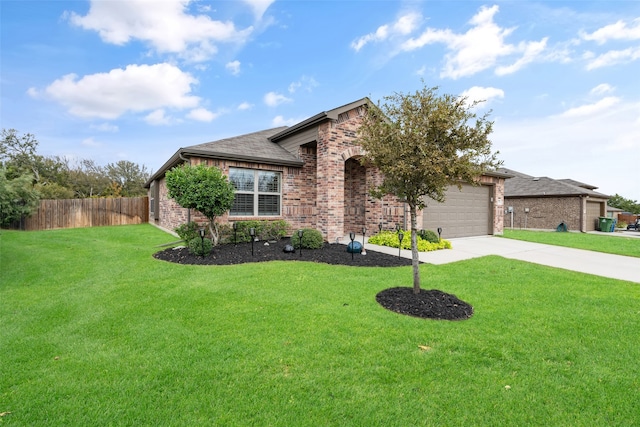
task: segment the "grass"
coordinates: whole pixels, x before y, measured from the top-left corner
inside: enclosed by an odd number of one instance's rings
[[[278,262],[216,267],[180,266],[152,259],[158,245],[175,239],[149,225],[31,232],[0,231],[0,415],[0,425],[76,426],[209,425],[331,426],[484,425],[637,425],[640,421],[640,346],[636,345],[640,321],[640,286],[633,284],[489,256],[441,266],[421,265],[423,287],[451,292],[474,306],[475,316],[462,322],[433,321],[406,317],[382,309],[375,301],[376,293],[388,287],[411,284],[411,268],[361,268],[297,262]]]
[[[612,254],[636,257],[640,257],[640,238],[634,237],[626,237],[609,235],[567,232],[557,232],[505,229],[503,237],[526,241],[581,249]]]

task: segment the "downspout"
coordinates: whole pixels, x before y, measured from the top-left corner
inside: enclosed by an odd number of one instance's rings
[[[582,196],[584,195],[580,195],[580,232],[586,232],[586,199]]]
[[[179,158],[185,162],[189,162],[189,166],[191,166],[191,158],[189,157],[188,159],[184,157],[183,158],[182,152],[179,152]],[[187,209],[187,223],[190,223],[191,221],[191,209]]]

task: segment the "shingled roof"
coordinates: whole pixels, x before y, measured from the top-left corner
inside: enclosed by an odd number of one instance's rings
[[[214,141],[187,147],[184,150],[190,153],[200,155],[207,157],[222,158],[230,160],[241,160],[260,163],[298,165],[302,165],[300,159],[296,156],[270,140],[270,137],[283,131],[288,128],[285,126]]]
[[[607,195],[594,191],[597,187],[569,179],[564,179],[558,180],[547,177],[535,177],[501,167],[500,171],[513,175],[514,177],[505,181],[505,197],[539,197],[586,196],[609,199]]]
[[[251,133],[181,148],[155,173],[151,176],[145,185],[148,189],[152,181],[162,177],[166,171],[183,162],[188,157],[195,157],[253,162],[257,163],[299,167],[303,166],[303,161],[296,156],[270,140],[271,137],[284,131],[288,128],[284,126]]]

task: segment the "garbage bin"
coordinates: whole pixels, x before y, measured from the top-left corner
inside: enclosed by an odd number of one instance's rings
[[[613,218],[603,217],[599,217],[599,227],[601,232],[613,232],[614,221]]]

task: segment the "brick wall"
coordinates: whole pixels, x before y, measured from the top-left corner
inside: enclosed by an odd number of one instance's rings
[[[505,178],[501,178],[484,175],[480,177],[480,183],[491,185],[492,188],[491,195],[493,210],[493,235],[502,235],[504,231],[504,206],[505,202],[504,191]]]
[[[583,230],[582,219],[581,215],[582,205],[582,199],[579,197],[549,197],[547,198],[508,198],[505,202],[504,211],[509,206],[513,206],[513,227],[518,229],[522,228],[537,229],[556,229],[561,222],[565,222],[570,230],[577,231]],[[511,214],[504,212],[504,219],[505,227],[511,228]],[[529,209],[529,213],[525,213],[525,208]]]

